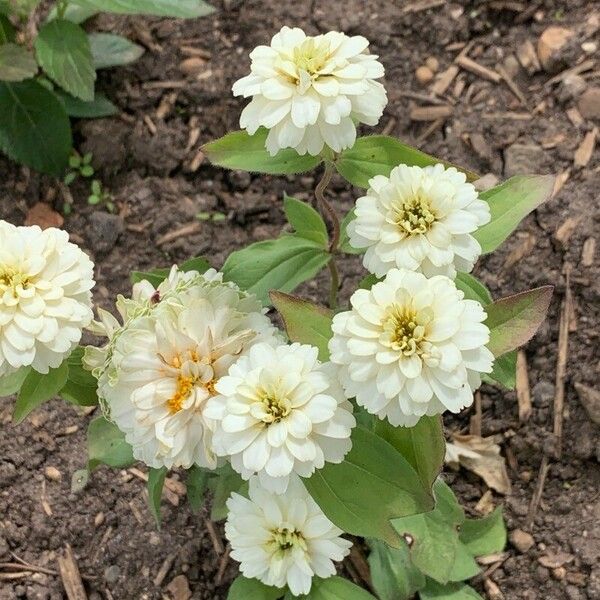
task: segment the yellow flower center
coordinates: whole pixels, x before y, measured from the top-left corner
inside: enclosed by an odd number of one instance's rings
[[[271,531],[272,537],[268,544],[277,552],[285,552],[294,548],[299,546],[302,550],[307,551],[307,545],[302,533],[296,530],[285,527],[280,527]]]
[[[409,199],[398,200],[392,208],[388,221],[394,224],[405,233],[410,236],[426,233],[431,227],[436,219],[435,213],[432,209],[429,199],[419,191],[416,195]]]
[[[168,407],[171,413],[174,414],[180,411],[184,402],[189,396],[195,384],[195,379],[191,377],[186,377],[179,375],[177,379],[177,385],[175,393],[167,402]]]
[[[289,415],[291,411],[291,402],[285,397],[281,398],[277,393],[263,391],[260,395],[266,413],[262,419],[265,424],[269,425],[272,423],[278,422]]]
[[[424,309],[418,312],[410,306],[403,306],[395,305],[389,312],[383,323],[383,332],[381,336],[382,343],[393,350],[400,353],[404,356],[410,356],[414,354],[421,355],[425,353],[428,345],[425,340],[426,332],[426,325],[432,320],[432,313],[431,309]]]
[[[319,74],[326,64],[329,57],[330,49],[328,43],[323,43],[317,44],[313,38],[308,38],[303,41],[301,45],[295,48],[293,52],[293,61],[299,71],[304,71],[309,74],[312,78],[316,78]]]
[[[7,289],[11,288],[14,296],[17,297],[17,289],[20,285],[24,289],[26,289],[30,282],[30,277],[13,267],[9,267],[8,265],[0,266],[0,290],[4,293]]]

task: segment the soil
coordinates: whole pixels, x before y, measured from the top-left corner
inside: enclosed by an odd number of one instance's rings
[[[548,320],[525,349],[534,406],[530,420],[519,423],[516,394],[489,386],[482,387],[482,435],[497,435],[509,463],[512,491],[507,497],[495,495],[492,502],[504,505],[509,530],[525,529],[529,504],[534,493],[543,456],[550,456],[548,476],[531,532],[536,543],[524,553],[509,544],[504,562],[489,575],[507,599],[600,599],[600,432],[580,403],[573,384],[599,385],[600,268],[597,257],[586,267],[581,252],[588,237],[600,242],[600,156],[597,150],[585,168],[573,168],[573,154],[593,122],[574,125],[565,112],[576,104],[564,86],[545,85],[552,75],[540,71],[531,75],[517,65],[513,78],[528,100],[524,108],[508,88],[463,71],[448,90],[453,116],[422,140],[427,124],[410,122],[408,92],[430,94],[415,80],[415,69],[434,56],[445,70],[460,49],[455,43],[473,41],[470,57],[491,68],[500,63],[513,70],[516,47],[529,38],[533,43],[550,24],[581,31],[600,8],[599,2],[542,0],[534,2],[440,2],[438,7],[410,13],[403,10],[424,3],[361,1],[222,0],[215,16],[188,22],[166,19],[97,17],[89,26],[126,35],[147,47],[147,53],[133,66],[101,73],[99,85],[123,111],[119,117],[76,124],[76,148],[93,154],[93,163],[118,210],[118,217],[86,203],[88,185],[78,180],[72,187],[73,209],[63,225],[96,260],[96,301],[109,309],[116,293],[129,293],[129,271],[170,264],[203,253],[218,268],[228,253],[248,243],[278,235],[284,223],[280,200],[284,191],[301,199],[311,199],[315,176],[273,177],[221,171],[204,161],[195,172],[189,167],[201,144],[236,128],[243,101],[231,97],[231,84],[248,70],[248,52],[285,24],[300,26],[313,33],[335,29],[368,37],[384,65],[390,101],[376,132],[385,131],[438,156],[500,178],[516,172],[571,173],[561,192],[527,219],[497,253],[480,261],[476,272],[498,297],[548,283],[556,286]],[[193,516],[183,500],[178,508],[163,500],[163,527],[157,532],[147,508],[143,481],[129,472],[98,468],[83,491],[71,493],[71,475],[85,464],[85,428],[90,416],[58,401],[51,401],[20,426],[11,425],[12,399],[0,400],[0,562],[20,560],[52,570],[0,581],[0,599],[58,600],[65,597],[60,577],[55,574],[57,555],[70,543],[85,581],[90,600],[171,598],[175,583],[188,583],[192,599],[223,599],[237,567],[222,560],[206,526],[207,513]],[[63,201],[55,182],[0,158],[0,217],[20,225],[34,202],[47,201],[59,209]],[[571,325],[566,386],[562,459],[554,460],[552,431],[559,314],[565,291],[564,267],[571,265],[571,285],[576,308]],[[481,480],[463,470],[447,477],[471,513],[486,489]],[[342,298],[346,300],[363,273],[357,257],[342,259]],[[335,178],[329,193],[340,213],[349,209],[360,192]],[[180,70],[185,45],[201,49],[205,61],[198,74],[186,77]],[[305,297],[325,298],[326,274],[298,290]],[[448,433],[468,430],[470,410],[444,420]],[[193,222],[200,225],[194,232],[165,242],[163,236]],[[564,53],[565,67],[588,56],[578,45]],[[540,564],[539,557],[559,554],[563,566],[553,570]],[[555,234],[568,218],[576,221],[569,236]],[[223,221],[197,220],[197,213],[226,214]],[[485,592],[480,578],[473,585],[493,599],[499,598],[489,586]],[[171,105],[161,119],[156,110],[165,102]],[[162,566],[167,570],[161,582],[153,583]],[[189,135],[197,127],[198,141]]]

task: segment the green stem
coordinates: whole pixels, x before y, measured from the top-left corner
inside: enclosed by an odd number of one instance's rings
[[[325,196],[324,192],[331,180],[334,170],[334,166],[332,162],[326,160],[324,172],[315,189],[315,195],[322,213],[329,221],[331,225],[331,234],[329,246],[329,250],[331,258],[328,264],[331,278],[329,300],[329,304],[332,309],[337,306],[337,295],[340,283],[339,274],[335,260],[335,256],[339,247],[341,227],[339,219],[335,210]]]
[[[69,0],[59,0],[57,4],[57,18],[59,19],[63,19],[65,15]]]

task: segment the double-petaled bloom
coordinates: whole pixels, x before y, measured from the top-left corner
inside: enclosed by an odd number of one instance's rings
[[[318,155],[326,145],[336,152],[352,146],[356,138],[356,123],[376,125],[388,100],[383,85],[375,80],[383,77],[384,69],[377,57],[368,53],[369,40],[361,36],[350,36],[333,31],[317,36],[308,36],[299,28],[284,27],[272,38],[270,46],[259,46],[251,52],[251,73],[236,82],[233,87],[233,94],[253,98],[241,113],[240,126],[252,135],[262,126],[269,130],[265,145],[272,156],[284,148],[293,148],[300,154]]]
[[[231,545],[231,557],[240,562],[240,570],[246,577],[258,579],[267,585],[282,588],[287,585],[293,595],[309,594],[313,577],[327,578],[336,574],[334,561],[341,561],[349,552],[352,543],[341,537],[343,532],[328,519],[308,493],[299,478],[293,477],[284,495],[271,494],[261,486],[256,478],[251,478],[249,486],[249,499],[234,492],[226,504],[229,510],[224,532]]]
[[[147,282],[136,288],[134,300],[120,302],[124,325],[103,314],[103,325],[97,324],[110,338],[106,348],[89,350],[86,361],[99,380],[99,395],[109,416],[124,433],[127,441],[132,445],[134,456],[151,467],[188,468],[194,464],[209,468],[217,467],[217,458],[212,449],[212,423],[204,413],[208,400],[216,394],[216,384],[227,372],[231,365],[255,343],[267,340],[273,343],[279,337],[255,297],[242,292],[235,285],[222,282],[220,274],[211,269],[205,274],[172,272],[170,278],[156,290]]]
[[[370,180],[367,194],[357,200],[354,219],[348,227],[350,245],[365,252],[362,263],[371,272],[381,278],[392,268],[403,268],[421,272],[428,276],[440,274],[455,278],[457,271],[470,272],[481,253],[481,246],[472,234],[480,227],[491,221],[488,203],[480,199],[474,186],[466,181],[466,175],[452,167],[445,168],[440,164],[423,168],[415,166],[399,165],[392,170],[389,177],[378,175]]]
[[[255,473],[263,487],[275,493],[284,493],[294,473],[307,478],[327,462],[340,463],[351,447],[350,435],[355,423],[350,402],[346,400],[330,363],[322,364],[317,360],[318,349],[312,346],[296,344],[273,347],[265,343],[253,345],[247,356],[241,357],[215,385],[217,394],[208,403],[206,415],[215,421],[213,448],[218,455],[229,457],[233,468],[247,480]]]
[[[93,275],[93,264],[84,252],[68,241],[68,234],[64,231],[53,228],[42,230],[37,226],[18,227],[0,220],[0,376],[13,372],[22,367],[31,367],[42,374],[48,373],[49,369],[58,367],[79,342],[83,329],[92,321],[91,290],[94,284]]]
[[[481,383],[480,374],[492,371],[493,355],[486,346],[491,335],[485,323],[486,313],[478,302],[465,299],[452,280],[444,276],[435,276],[429,279],[420,273],[391,269],[383,281],[375,284],[370,290],[357,290],[351,297],[352,310],[335,314],[332,326],[334,334],[330,341],[331,361],[339,366],[339,377],[348,398],[355,397],[358,404],[394,425],[414,426],[422,415],[434,415],[448,410],[455,413],[473,402],[473,392]]]

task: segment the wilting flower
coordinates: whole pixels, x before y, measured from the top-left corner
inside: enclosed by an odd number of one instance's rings
[[[240,358],[216,384],[215,389],[220,394],[209,401],[205,414],[216,422],[212,446],[219,456],[229,456],[234,469],[246,479],[257,473],[262,486],[275,493],[284,493],[293,473],[307,477],[327,462],[340,463],[351,447],[350,435],[355,423],[350,402],[346,400],[330,363],[322,364],[317,359],[318,350],[314,346],[295,344],[275,347],[263,343],[252,346],[247,356]]]
[[[91,322],[93,315],[91,308],[91,289],[93,285],[93,264],[85,253],[68,241],[68,234],[64,231],[53,228],[42,230],[37,226],[18,227],[0,220],[0,376],[28,365],[40,373],[48,373],[49,369],[58,367],[80,340],[83,328]]]
[[[272,156],[284,148],[294,148],[300,154],[318,155],[325,145],[338,152],[353,145],[356,138],[356,122],[376,125],[388,100],[383,85],[375,81],[384,76],[384,70],[377,56],[368,53],[368,40],[361,36],[350,36],[333,31],[317,36],[308,36],[299,28],[284,27],[272,38],[270,46],[259,46],[251,52],[251,73],[236,82],[233,87],[233,94],[253,98],[241,113],[240,126],[253,135],[261,126],[270,129],[265,145]]]
[[[358,249],[366,249],[362,264],[379,278],[395,267],[423,272],[427,276],[446,275],[454,279],[457,271],[470,272],[481,252],[481,246],[471,234],[491,220],[488,203],[480,199],[474,186],[466,181],[466,175],[452,167],[446,169],[440,164],[423,168],[415,166],[399,165],[392,170],[389,177],[379,175],[370,179],[367,194],[356,201],[355,217],[348,227],[351,245]]]
[[[357,290],[351,298],[352,310],[334,316],[332,327],[334,335],[330,342],[331,361],[339,366],[339,377],[348,397],[356,397],[358,404],[382,418],[387,417],[392,425],[414,426],[422,415],[434,415],[448,410],[455,413],[472,403],[474,390],[480,385],[480,373],[492,371],[493,355],[485,346],[491,334],[484,322],[486,314],[478,302],[465,299],[452,280],[442,275],[428,279],[422,274],[392,268],[383,281],[376,284],[369,290]]]
[[[352,543],[340,537],[343,532],[331,523],[308,493],[299,479],[295,476],[290,482],[286,493],[281,495],[273,494],[262,488],[256,477],[250,480],[249,499],[233,492],[227,503],[229,512],[224,532],[232,547],[231,557],[240,562],[240,570],[247,578],[256,578],[268,585],[282,588],[287,584],[293,595],[309,594],[313,576],[325,578],[335,575],[336,571],[333,561],[341,561],[349,552]]]
[[[124,319],[122,327],[114,318],[103,315],[104,324],[96,326],[110,336],[109,344],[103,349],[89,349],[85,361],[99,380],[99,395],[110,417],[125,434],[127,441],[132,445],[134,456],[152,467],[189,467],[194,464],[214,469],[217,459],[211,449],[211,423],[204,414],[207,401],[215,394],[215,385],[234,362],[256,342],[275,339],[275,329],[263,312],[256,298],[241,291],[234,284],[221,282],[222,276],[212,269],[202,275],[196,272],[182,274],[174,270],[169,279],[156,290],[147,282],[136,288],[134,300],[125,302],[120,299],[120,311]]]

